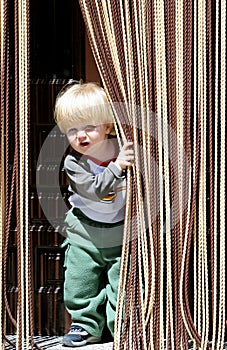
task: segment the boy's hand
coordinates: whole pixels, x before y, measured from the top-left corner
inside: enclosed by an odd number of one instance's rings
[[[133,146],[133,142],[125,142],[115,162],[116,166],[120,169],[122,170],[126,169],[127,165],[128,167],[132,166],[132,163],[134,159],[134,153],[133,149],[131,149],[132,144]]]

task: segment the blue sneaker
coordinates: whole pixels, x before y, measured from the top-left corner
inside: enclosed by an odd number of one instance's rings
[[[83,346],[89,343],[97,343],[101,341],[101,337],[97,337],[93,336],[86,331],[81,327],[76,325],[71,325],[69,333],[65,334],[62,339],[62,343],[64,346],[75,347]]]

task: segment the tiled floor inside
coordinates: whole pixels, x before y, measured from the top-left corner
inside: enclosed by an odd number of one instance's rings
[[[85,350],[112,350],[113,346],[113,343],[107,343],[103,344],[96,344],[88,345],[80,347],[77,347],[76,349]],[[55,346],[47,348],[49,350],[75,350],[75,349],[75,347],[67,347],[60,345],[55,345]]]
[[[53,336],[54,337],[48,336],[44,337],[36,336],[35,338],[34,336],[34,341],[37,345],[39,347],[33,347],[34,350],[36,349],[45,350],[76,350],[74,349],[83,350],[112,350],[113,348],[113,342],[104,343],[102,344],[98,344],[88,345],[80,347],[66,347],[61,345],[61,337]],[[14,345],[6,342],[5,350],[15,350],[16,348]],[[14,335],[8,335],[7,338],[10,342],[15,343],[16,343],[16,336]],[[189,340],[189,344],[188,349],[193,349],[193,344]],[[227,343],[225,343],[223,349],[223,350],[227,350]],[[23,350],[25,349],[20,349]],[[140,350],[142,349],[137,349]]]
[[[61,341],[61,337],[54,337],[48,336],[44,337],[36,336],[34,338],[34,342],[40,349],[45,350],[75,350],[75,348],[76,347],[68,347],[62,346]],[[76,349],[81,350],[112,350],[113,346],[113,345],[112,341],[108,343],[98,344],[87,345],[82,347],[77,347]],[[16,338],[15,335],[8,335],[7,338],[10,342],[5,342],[6,346],[5,347],[6,350],[15,350],[15,346],[13,346],[13,342],[16,346]],[[36,349],[35,345],[33,348]]]

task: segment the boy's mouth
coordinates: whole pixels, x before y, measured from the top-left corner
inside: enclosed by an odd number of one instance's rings
[[[83,141],[85,142],[80,142],[80,146],[85,147],[89,145],[89,142]]]

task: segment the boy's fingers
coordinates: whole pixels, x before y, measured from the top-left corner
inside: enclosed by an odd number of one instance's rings
[[[123,149],[126,149],[133,145],[133,142],[125,142],[123,146]]]

